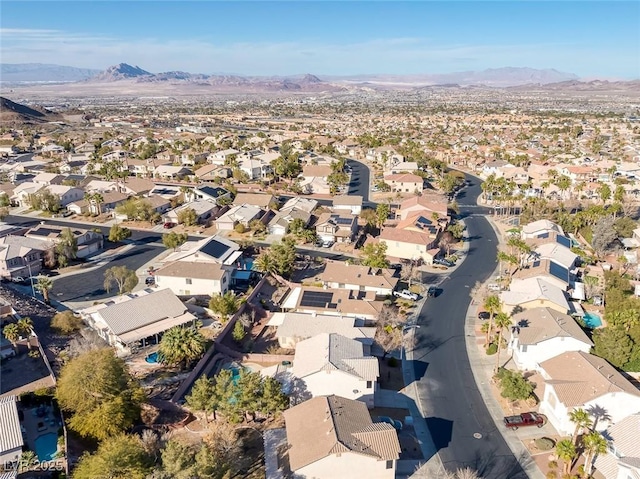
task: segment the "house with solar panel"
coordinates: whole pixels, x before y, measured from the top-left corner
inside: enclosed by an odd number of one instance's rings
[[[324,242],[331,242],[350,243],[354,240],[358,230],[357,216],[345,211],[339,212],[323,213],[318,219],[315,226],[318,239]]]
[[[148,289],[115,297],[106,302],[83,309],[79,312],[86,324],[96,331],[98,335],[114,348],[119,356],[125,356],[149,345],[158,344],[164,332],[176,326],[193,325],[197,319],[169,288],[153,291]]]
[[[236,243],[218,235],[196,241],[186,242],[164,259],[163,266],[154,272],[155,283],[157,287],[171,289],[177,296],[210,296],[214,294],[223,294],[228,291],[232,284],[244,281],[250,281],[254,272],[245,269],[240,246]]]

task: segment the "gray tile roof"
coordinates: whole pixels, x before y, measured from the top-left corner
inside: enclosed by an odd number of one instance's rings
[[[594,345],[578,324],[571,316],[559,312],[550,308],[533,308],[514,315],[512,319],[514,326],[519,328],[518,336],[520,344],[529,345],[537,344],[544,341],[557,337],[572,337],[586,344]]]
[[[0,454],[23,446],[23,441],[15,396],[0,397]]]
[[[187,311],[186,307],[170,289],[165,289],[157,291],[109,306],[96,312],[98,313],[109,327],[115,335],[119,335],[148,325],[166,318],[178,317],[182,315]]]

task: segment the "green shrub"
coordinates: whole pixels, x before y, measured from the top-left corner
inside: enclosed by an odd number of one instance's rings
[[[543,451],[547,451],[553,449],[555,446],[555,442],[553,439],[546,437],[542,437],[534,440],[535,446],[539,449]]]
[[[557,479],[558,475],[556,471],[553,471],[551,470],[546,473],[546,478],[549,479]]]
[[[497,345],[494,343],[490,343],[486,349],[486,354],[489,355],[493,355],[497,353],[498,349]]]
[[[397,367],[398,365],[398,361],[395,357],[391,356],[388,360],[387,363],[389,367]]]
[[[243,234],[246,230],[245,226],[241,223],[239,223],[234,227],[234,231],[239,234]]]

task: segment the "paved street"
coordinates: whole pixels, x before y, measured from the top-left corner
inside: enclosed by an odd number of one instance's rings
[[[370,171],[367,165],[359,161],[351,159],[347,159],[347,164],[352,168],[351,181],[348,186],[348,195],[352,196],[357,195],[362,196],[363,200],[363,206],[366,206],[375,208],[375,205],[370,204],[369,200],[370,176]]]
[[[419,315],[418,324],[422,327],[415,332],[419,344],[413,353],[413,366],[418,394],[424,415],[440,458],[447,469],[454,470],[459,467],[470,466],[484,478],[523,478],[527,477],[497,428],[487,409],[474,380],[465,344],[465,321],[470,299],[469,293],[477,282],[486,280],[495,269],[497,239],[493,229],[485,217],[475,215],[486,211],[477,207],[466,208],[465,204],[474,205],[480,192],[479,181],[469,176],[472,183],[458,197],[470,240],[468,255],[462,264],[449,274],[440,284],[441,292],[436,298],[428,298]]]

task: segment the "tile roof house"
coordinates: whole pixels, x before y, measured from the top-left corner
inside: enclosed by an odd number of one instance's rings
[[[46,225],[38,225],[30,229],[25,235],[25,237],[49,242],[58,243],[62,238],[63,233],[68,229],[71,231],[77,243],[78,248],[77,253],[77,258],[85,258],[102,250],[104,243],[104,239],[102,234],[94,231],[76,228],[70,228],[45,224]]]
[[[544,237],[552,232],[556,232],[562,235],[565,235],[561,227],[553,222],[549,220],[544,219],[542,220],[535,221],[526,225],[522,226],[521,233],[521,238],[525,240],[533,238]]]
[[[256,219],[260,219],[264,213],[260,207],[243,203],[242,205],[234,206],[221,216],[214,221],[219,231],[233,231],[237,224],[241,224],[248,228],[250,222]]]
[[[52,241],[29,238],[22,236],[8,235],[0,238],[0,277],[12,279],[20,277],[25,278],[39,274],[42,269],[42,260],[45,253],[54,247],[54,243]]]
[[[424,263],[429,265],[433,264],[433,260],[440,251],[436,246],[435,237],[427,232],[418,231],[414,231],[406,229],[400,229],[393,227],[384,227],[376,240],[385,243],[387,246],[386,256],[393,258],[415,260],[421,259]]]
[[[351,214],[358,215],[361,213],[363,200],[362,196],[354,195],[342,195],[338,196],[333,196],[333,210],[345,210],[350,212]]]
[[[640,411],[640,391],[615,368],[604,359],[581,351],[568,351],[540,363],[540,371],[545,381],[544,394],[540,404],[540,412],[547,415],[552,425],[562,434],[571,434],[576,426],[569,420],[570,412],[578,408],[586,410],[597,407],[606,410],[610,418],[609,420],[602,419],[597,422],[597,429],[602,430],[630,415]]]
[[[217,204],[217,201],[223,198],[226,199],[231,199],[231,196],[230,192],[223,188],[215,186],[209,185],[202,185],[193,189],[192,193],[193,197],[197,200],[204,200],[212,202]]]
[[[336,333],[351,339],[355,339],[370,347],[375,335],[375,327],[365,326],[363,321],[352,317],[307,313],[288,312],[284,313],[274,313],[269,321],[268,326],[277,328],[276,337],[280,346],[289,349],[295,348],[296,344],[305,339],[324,333]]]
[[[376,292],[354,291],[344,289],[332,290],[309,286],[292,288],[281,304],[283,310],[294,310],[299,312],[316,313],[340,316],[350,316],[363,319],[376,319],[382,308],[383,301],[377,301]]]
[[[280,211],[284,211],[295,208],[300,209],[306,211],[310,213],[318,206],[318,201],[314,199],[296,196],[289,199],[280,209]]]
[[[533,277],[520,280],[513,280],[510,285],[510,290],[500,292],[500,299],[503,305],[504,313],[511,314],[514,308],[519,307],[523,309],[529,309],[541,307],[548,307],[562,313],[568,313],[571,309],[565,294],[562,289],[539,277]]]
[[[239,244],[220,236],[216,235],[211,237],[206,238],[196,241],[189,241],[178,247],[175,251],[165,258],[164,262],[168,264],[174,261],[203,262],[231,265],[242,255]]]
[[[295,219],[301,219],[304,223],[306,228],[311,220],[312,216],[309,212],[293,207],[295,208],[290,208],[276,212],[269,222],[267,227],[269,234],[278,235],[284,235],[287,233],[287,229],[290,223]]]
[[[596,456],[595,463],[596,472],[593,477],[603,477],[606,479],[636,479],[640,477],[640,432],[640,412],[631,415],[623,419],[617,423],[609,427],[603,434],[608,443],[607,453]]]
[[[256,193],[241,193],[243,192],[237,194],[233,201],[233,205],[238,205],[247,204],[259,207],[263,209],[271,208],[275,204],[275,200],[274,196],[270,194]]]
[[[117,355],[128,355],[140,347],[153,342],[157,343],[164,332],[172,327],[191,324],[197,319],[189,312],[186,307],[169,288],[155,291],[146,290],[117,297],[111,300],[79,311],[86,323],[93,329],[109,344],[116,349]]]
[[[394,269],[376,268],[365,266],[350,264],[338,261],[327,260],[324,271],[317,277],[326,287],[334,289],[346,289],[354,291],[364,291],[373,292],[380,296],[391,295],[398,283],[400,278],[396,276],[396,272]]]
[[[358,229],[358,221],[357,217],[350,213],[341,211],[332,213],[323,213],[318,219],[315,226],[317,237],[323,241],[329,241],[345,243],[349,243],[354,240]]]
[[[360,342],[335,333],[322,333],[297,343],[291,374],[297,379],[297,385],[295,389],[305,395],[309,394],[313,397],[334,394],[350,399],[363,401],[370,408],[374,407],[374,397],[380,372],[377,358],[365,354],[365,346]]]
[[[568,351],[582,351],[588,354],[593,344],[578,324],[572,317],[549,308],[532,308],[519,313],[512,317],[512,326],[507,336],[508,348],[517,367],[522,370],[534,370],[538,368],[540,363]]]
[[[398,174],[384,175],[384,182],[390,186],[392,192],[421,193],[424,188],[424,181],[422,177],[409,173],[402,173]]]
[[[210,296],[214,294],[223,294],[227,292],[231,281],[231,273],[233,268],[225,267],[217,263],[182,261],[174,261],[174,262],[166,264],[154,272],[155,284],[161,288],[168,288],[179,296]]]
[[[401,450],[396,431],[392,426],[386,423],[373,423],[364,403],[333,395],[313,398],[284,412],[289,449],[288,453],[290,469],[298,476],[320,479],[351,479],[355,477],[365,477],[369,479],[393,479],[395,475],[396,463]]]
[[[448,203],[446,198],[442,195],[424,194],[421,196],[414,196],[403,201],[400,205],[399,215],[402,220],[418,212],[423,213],[425,212],[429,218],[433,212],[437,213],[441,217],[448,217],[447,205]]]
[[[206,200],[198,200],[187,203],[185,203],[178,207],[165,213],[162,218],[166,222],[176,223],[176,224],[180,223],[179,219],[181,212],[191,209],[195,212],[196,218],[196,223],[203,224],[207,222],[210,218],[214,217],[216,212],[221,208],[215,204],[216,203]]]
[[[19,461],[22,454],[22,447],[24,444],[17,407],[16,396],[11,395],[0,397],[0,464],[4,466]]]
[[[527,262],[512,275],[512,279],[522,280],[535,277],[543,279],[549,283],[565,291],[567,290],[570,284],[573,284],[575,277],[569,270],[555,263],[548,259],[535,259]]]

